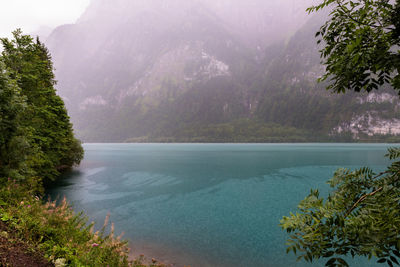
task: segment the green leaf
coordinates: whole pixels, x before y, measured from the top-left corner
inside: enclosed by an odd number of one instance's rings
[[[390,255],[390,260],[398,265],[399,265],[399,263],[395,257],[391,256]]]
[[[326,262],[325,266],[331,266],[336,262],[336,258],[332,258]]]
[[[348,263],[344,260],[340,258],[337,258],[337,261],[343,266],[349,267]]]
[[[328,251],[330,252],[325,253],[323,257],[330,257],[334,255],[334,252],[332,251]]]
[[[398,250],[394,250],[392,251],[393,253],[394,254],[398,257],[400,258],[400,252]]]

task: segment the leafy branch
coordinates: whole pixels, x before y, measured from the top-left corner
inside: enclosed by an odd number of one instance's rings
[[[337,170],[332,178],[328,182],[334,190],[329,195],[326,199],[320,197],[317,189],[312,191],[298,206],[299,211],[283,217],[280,226],[290,234],[287,252],[293,251],[295,254],[300,253],[299,259],[303,258],[307,261],[322,258],[328,258],[326,266],[348,266],[340,256],[357,256],[376,257],[380,263],[397,264],[400,253],[400,231],[398,227],[400,223],[400,207],[399,203],[400,187],[400,161],[394,161],[388,166],[387,170],[376,175],[368,167],[353,171],[342,169]],[[393,160],[400,158],[400,148],[390,148],[386,156]],[[354,199],[353,203],[349,208],[348,199]]]

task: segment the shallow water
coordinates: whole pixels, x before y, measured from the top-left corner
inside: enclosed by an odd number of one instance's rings
[[[309,263],[296,262],[296,255],[284,253],[287,234],[278,227],[280,218],[294,210],[299,201],[305,197],[311,188],[319,188],[324,195],[329,189],[326,182],[338,167],[354,168],[367,165],[379,172],[389,163],[383,157],[389,145],[381,144],[85,144],[85,158],[79,168],[67,175],[63,182],[54,186],[48,193],[53,197],[65,195],[77,210],[84,210],[100,227],[106,215],[110,214],[118,232],[124,231],[136,254],[144,254],[178,266],[189,265],[193,267],[218,266],[311,266]],[[374,261],[352,260],[352,266],[374,266]],[[324,265],[321,261],[312,266]]]

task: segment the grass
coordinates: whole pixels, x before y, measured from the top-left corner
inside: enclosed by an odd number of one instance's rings
[[[124,267],[159,267],[164,265],[155,261],[147,265],[143,263],[145,259],[143,257],[133,260],[127,259],[130,253],[127,241],[122,240],[122,235],[115,237],[114,230],[114,225],[109,223],[107,217],[102,228],[97,231],[94,230],[94,224],[87,224],[87,218],[81,213],[75,213],[64,198],[57,206],[56,201],[43,201],[30,187],[19,184],[9,179],[0,190],[0,220],[22,240],[38,250],[46,259],[57,267],[66,266],[79,266]]]

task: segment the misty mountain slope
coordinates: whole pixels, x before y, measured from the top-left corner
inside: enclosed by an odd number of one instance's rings
[[[393,119],[399,114],[393,111],[398,102],[389,97],[391,102],[377,103],[363,101],[358,95],[332,96],[324,90],[322,84],[318,85],[314,81],[323,71],[313,35],[325,18],[314,17],[306,22],[305,11],[306,1],[270,1],[252,0],[248,2],[223,0],[213,1],[116,0],[94,0],[76,24],[62,26],[55,29],[46,42],[52,53],[55,64],[59,93],[64,99],[79,137],[86,141],[98,142],[139,141],[199,141],[222,142],[250,141],[259,142],[329,140],[329,135],[358,134],[347,124],[367,111],[386,114],[385,120],[396,123]]]
[[[353,137],[368,136],[384,134],[400,134],[400,126],[398,118],[400,118],[400,101],[394,91],[390,88],[383,88],[378,92],[373,92],[369,95],[349,92],[345,94],[334,94],[325,90],[326,84],[319,84],[315,82],[324,72],[323,66],[319,64],[321,60],[313,36],[325,19],[324,15],[318,15],[311,18],[292,38],[282,53],[267,67],[267,76],[257,115],[267,122],[276,122],[293,127],[305,129],[312,129],[321,135],[325,133],[333,135],[349,133]]]

